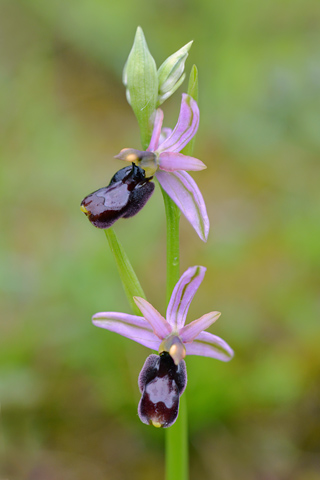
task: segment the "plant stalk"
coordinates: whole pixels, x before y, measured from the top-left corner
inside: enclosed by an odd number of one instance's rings
[[[180,399],[179,415],[174,425],[166,429],[165,434],[166,476],[166,480],[188,480],[188,442],[187,419],[187,410],[186,393],[184,393]],[[166,296],[168,305],[174,287],[178,281],[180,276],[179,239],[179,230],[180,210],[166,193],[162,188],[165,207],[167,224],[167,287]]]

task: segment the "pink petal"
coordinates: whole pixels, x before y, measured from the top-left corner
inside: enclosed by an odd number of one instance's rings
[[[162,187],[180,209],[181,211],[194,228],[199,236],[203,241],[207,241],[210,226],[205,204],[203,197],[197,185],[191,176],[187,173],[183,171],[171,172],[157,171],[156,176]]]
[[[193,137],[196,133],[199,125],[199,109],[196,101],[190,96],[186,94],[183,94],[178,121],[172,133],[164,142],[160,144],[157,150],[159,152],[169,151],[174,152],[180,152],[183,148]]]
[[[154,151],[158,148],[161,131],[163,120],[163,112],[161,109],[157,109],[155,117],[154,126],[150,143],[147,149],[147,151]]]
[[[144,318],[151,326],[155,335],[161,339],[163,339],[171,333],[172,329],[170,325],[152,305],[144,299],[140,297],[133,297],[134,300],[137,306],[140,310]]]
[[[206,168],[206,166],[203,162],[198,159],[178,153],[170,152],[162,152],[159,157],[159,166],[160,170],[163,170],[169,172],[180,170],[193,171],[197,171],[202,170]]]
[[[181,277],[174,289],[168,306],[166,316],[169,323],[175,330],[179,330],[184,325],[189,307],[192,300],[204,277],[207,268],[200,266],[195,266],[189,268]]]
[[[171,136],[172,130],[172,129],[167,127],[163,127],[165,128],[162,128],[159,140],[159,144],[163,143],[170,134]]]
[[[186,343],[192,342],[203,330],[205,330],[220,317],[221,313],[214,311],[204,315],[200,318],[194,321],[182,328],[179,332],[180,337],[183,342]]]
[[[148,322],[142,317],[116,312],[102,312],[94,315],[92,321],[95,326],[100,327],[119,334],[145,346],[152,349],[158,350],[161,342],[153,332]]]
[[[219,337],[207,332],[201,332],[191,344],[185,344],[187,355],[196,355],[210,357],[215,358],[222,361],[228,361],[232,359],[234,355],[233,351],[230,347],[224,340]]]

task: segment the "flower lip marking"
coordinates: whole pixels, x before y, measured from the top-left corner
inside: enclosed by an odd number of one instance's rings
[[[171,426],[176,420],[178,413],[180,396],[186,387],[187,379],[185,362],[183,360],[179,365],[175,365],[171,357],[166,351],[158,355],[151,354],[147,359],[140,373],[138,383],[142,396],[138,408],[138,413],[140,418],[143,423],[152,425],[158,428],[163,427],[165,428]]]

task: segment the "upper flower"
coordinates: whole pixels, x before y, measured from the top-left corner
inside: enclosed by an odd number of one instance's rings
[[[188,354],[212,357],[222,361],[229,361],[233,356],[233,351],[226,342],[219,337],[204,331],[219,318],[220,313],[215,311],[208,313],[185,326],[186,318],[190,304],[204,277],[206,267],[196,266],[188,269],[181,277],[174,289],[167,310],[166,319],[148,302],[140,297],[134,297],[134,301],[142,313],[143,317],[123,313],[111,312],[103,312],[93,315],[93,324],[100,327],[116,332],[145,346],[159,351],[159,353],[168,352],[176,365]]]
[[[172,199],[192,225],[202,240],[206,242],[209,231],[209,221],[203,197],[196,183],[186,171],[195,171],[207,168],[203,162],[196,158],[179,153],[190,141],[196,133],[199,125],[199,109],[196,101],[189,95],[183,94],[178,121],[173,131],[167,128],[162,129],[163,117],[163,111],[158,108],[155,114],[154,127],[150,143],[146,151],[141,151],[129,148],[123,149],[116,158],[135,163],[145,170],[147,178],[155,175],[162,187]]]

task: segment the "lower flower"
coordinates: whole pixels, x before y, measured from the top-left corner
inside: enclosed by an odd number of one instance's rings
[[[189,268],[181,277],[174,289],[168,305],[165,319],[149,302],[140,297],[133,297],[143,316],[139,316],[116,312],[101,312],[94,315],[92,320],[94,325],[122,335],[149,348],[158,351],[159,355],[150,355],[147,359],[139,377],[139,387],[142,394],[138,410],[141,421],[158,427],[168,427],[173,424],[177,417],[179,406],[179,399],[185,388],[187,380],[186,369],[184,359],[185,355],[197,355],[214,358],[226,362],[233,358],[234,352],[224,340],[217,336],[205,331],[212,324],[219,318],[220,312],[214,311],[206,314],[186,325],[185,322],[190,304],[204,277],[206,268],[201,266],[195,266]]]

